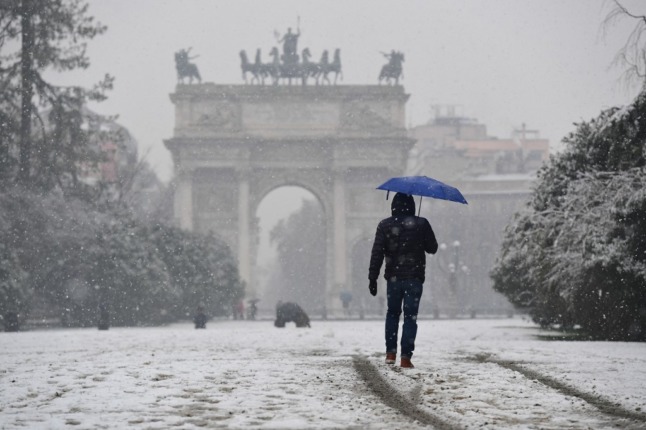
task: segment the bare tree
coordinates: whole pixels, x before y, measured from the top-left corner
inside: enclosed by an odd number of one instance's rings
[[[625,68],[621,78],[628,84],[635,82],[646,84],[646,15],[639,15],[633,13],[617,0],[613,0],[613,5],[610,11],[605,18],[602,26],[604,31],[616,24],[620,21],[629,20],[634,23],[634,27],[624,45],[616,54],[612,64],[614,66]]]

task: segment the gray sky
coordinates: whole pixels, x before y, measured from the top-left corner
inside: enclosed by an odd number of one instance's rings
[[[140,154],[150,147],[148,159],[163,180],[172,177],[172,163],[162,141],[172,136],[174,113],[168,94],[174,91],[176,79],[173,53],[181,48],[193,47],[192,53],[200,56],[195,61],[205,82],[242,84],[238,52],[244,48],[252,59],[257,47],[262,49],[264,61],[269,61],[268,51],[276,44],[274,29],[284,33],[289,26],[296,27],[299,16],[301,33],[298,50],[309,47],[316,62],[324,49],[341,48],[345,84],[376,84],[380,68],[385,62],[379,51],[402,50],[406,56],[403,85],[411,97],[407,106],[407,124],[417,125],[430,119],[430,104],[453,104],[462,106],[463,115],[477,118],[487,125],[490,134],[505,137],[523,122],[556,145],[573,127],[573,122],[596,116],[602,108],[630,101],[637,91],[636,86],[627,89],[618,79],[622,70],[609,67],[614,55],[626,39],[633,22],[626,20],[615,26],[604,37],[599,26],[612,3],[599,0],[548,1],[544,0],[432,1],[322,0],[307,1],[123,0],[92,0],[89,13],[108,26],[107,33],[90,42],[88,52],[92,62],[91,69],[60,79],[89,85],[108,73],[116,77],[115,88],[108,101],[92,108],[102,113],[120,115],[119,122],[128,128],[140,143]],[[625,4],[641,14],[646,12],[645,1],[625,0]]]

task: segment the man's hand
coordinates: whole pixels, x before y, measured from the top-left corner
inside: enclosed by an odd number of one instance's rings
[[[370,293],[372,296],[376,296],[377,294],[377,280],[370,280],[369,285],[369,289]]]

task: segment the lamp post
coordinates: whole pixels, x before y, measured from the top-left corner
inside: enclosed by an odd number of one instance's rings
[[[449,300],[448,313],[450,318],[455,318],[455,317],[460,306],[458,302],[458,273],[461,272],[467,274],[469,269],[464,263],[460,261],[460,248],[461,244],[458,240],[454,240],[450,246],[452,248],[452,253],[451,260],[447,266],[447,270],[441,269],[448,276],[449,290]],[[449,247],[449,245],[442,243],[439,247],[441,251],[446,251]]]

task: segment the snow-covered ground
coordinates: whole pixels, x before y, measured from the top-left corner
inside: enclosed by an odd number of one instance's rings
[[[271,321],[211,321],[205,330],[194,330],[189,323],[160,328],[113,328],[104,333],[94,329],[51,330],[0,334],[0,428],[166,429],[170,428],[377,429],[456,428],[575,429],[646,428],[646,343],[628,343],[544,341],[535,336],[541,332],[532,324],[519,318],[491,320],[420,320],[417,347],[413,361],[417,368],[408,370],[383,364],[383,321],[313,321],[311,329],[274,328]]]

